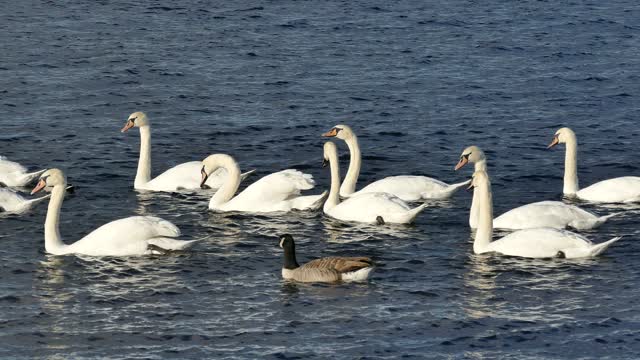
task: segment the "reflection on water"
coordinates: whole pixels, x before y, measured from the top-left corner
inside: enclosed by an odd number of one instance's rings
[[[427,175],[452,183],[468,180],[471,168],[452,171],[462,149],[475,143],[485,149],[495,190],[496,214],[530,202],[561,199],[563,152],[543,150],[557,128],[571,125],[580,138],[580,176],[585,185],[613,177],[637,174],[637,101],[637,53],[628,49],[637,38],[635,2],[547,2],[541,7],[522,2],[437,2],[351,3],[335,2],[270,1],[255,6],[245,2],[192,2],[180,7],[167,0],[117,2],[10,2],[16,11],[5,11],[0,22],[0,44],[3,51],[0,129],[0,154],[35,169],[61,167],[79,190],[65,202],[61,219],[64,238],[75,241],[100,224],[134,215],[158,216],[179,226],[185,240],[203,239],[191,252],[126,259],[45,256],[43,242],[44,203],[19,216],[0,215],[0,279],[0,358],[346,358],[624,358],[637,359],[640,234],[638,204],[600,205],[569,201],[601,215],[625,211],[588,235],[597,242],[621,234],[628,235],[597,259],[585,261],[524,259],[472,254],[468,223],[471,194],[460,190],[449,201],[432,201],[411,227],[339,223],[319,213],[295,212],[269,215],[223,214],[207,210],[212,191],[146,192],[131,189],[137,166],[139,136],[127,140],[119,131],[123,117],[135,110],[146,111],[153,125],[153,166],[158,171],[214,153],[229,153],[245,168],[259,171],[243,187],[270,173],[292,167],[313,174],[318,193],[330,185],[330,172],[320,169],[321,134],[337,123],[348,123],[358,135],[363,156],[359,187],[388,176],[404,174]],[[290,232],[296,239],[300,262],[323,256],[371,256],[379,266],[365,284],[295,284],[281,280],[282,253],[276,236]],[[344,176],[349,155],[344,143],[338,140]]]
[[[468,260],[468,270],[464,275],[465,295],[461,305],[467,315],[474,318],[482,318],[486,317],[510,320],[550,322],[554,321],[569,320],[573,318],[572,312],[580,308],[584,302],[592,297],[589,287],[583,283],[582,270],[586,270],[597,261],[590,259],[581,259],[565,261],[558,259],[529,259],[503,256],[498,254],[486,254],[478,255],[472,254]]]

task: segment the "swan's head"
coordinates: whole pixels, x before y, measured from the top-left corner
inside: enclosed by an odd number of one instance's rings
[[[332,159],[337,159],[337,148],[334,142],[329,141],[324,144],[324,154],[322,166],[325,167],[329,164]]]
[[[50,187],[60,186],[66,187],[67,182],[65,174],[59,169],[54,168],[48,170],[41,174],[39,180],[37,184],[31,192],[32,195],[40,191],[45,188]]]
[[[127,131],[133,127],[140,127],[144,126],[149,125],[149,122],[147,117],[145,113],[141,112],[135,112],[130,115],[129,116],[125,125],[121,130],[123,133]]]
[[[552,141],[548,146],[548,149],[553,147],[559,144],[569,142],[567,141],[575,140],[576,137],[574,131],[567,127],[560,128],[562,129],[557,130]]]
[[[280,248],[291,248],[295,246],[293,237],[289,234],[284,234],[279,237],[279,244]]]
[[[473,188],[474,189],[478,187],[481,187],[490,185],[490,180],[488,175],[486,171],[482,170],[478,171],[476,171],[472,176],[472,181],[469,187],[469,189]]]
[[[341,124],[334,126],[332,129],[327,132],[322,134],[323,137],[335,137],[339,139],[344,140],[351,138],[355,135],[354,134],[352,130],[349,126],[342,124]]]
[[[486,160],[484,152],[478,147],[474,145],[464,149],[461,155],[458,163],[454,169],[457,170],[464,166],[468,163],[475,163]]]
[[[224,154],[214,154],[209,156],[202,161],[202,166],[200,170],[201,176],[201,180],[200,187],[206,190],[207,186],[205,184],[210,174],[225,164],[236,163],[231,156]]]

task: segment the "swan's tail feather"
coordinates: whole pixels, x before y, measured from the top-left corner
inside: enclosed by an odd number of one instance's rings
[[[467,180],[467,181],[450,185],[438,192],[424,192],[420,194],[423,199],[442,200],[450,198],[452,195],[460,189],[470,184],[471,180]]]
[[[606,250],[610,245],[622,238],[622,236],[618,236],[611,239],[603,243],[597,244],[592,247],[589,251],[589,255],[593,257],[594,257],[600,254]]]
[[[49,194],[38,198],[27,200],[27,202],[29,205],[30,206],[34,204],[38,203],[47,199],[51,197],[51,194]]]
[[[594,228],[598,227],[603,224],[608,220],[611,218],[619,215],[623,213],[621,212],[617,212],[608,215],[602,216],[597,218]]]
[[[191,240],[187,241],[164,237],[158,237],[147,240],[147,244],[157,247],[166,251],[170,251],[185,250],[191,247],[198,242],[202,240],[202,239]]]
[[[328,195],[328,191],[325,190],[322,194],[318,195],[303,196],[292,199],[292,208],[298,210],[318,210],[323,206],[324,202]]]
[[[44,169],[32,173],[28,173],[23,175],[20,179],[20,181],[23,185],[27,185],[34,181],[36,179],[48,169]]]
[[[252,169],[244,173],[242,173],[240,177],[241,181],[245,180],[248,177],[252,175],[256,172],[256,169]]]
[[[592,220],[578,220],[570,222],[568,225],[570,227],[577,230],[588,230],[597,228],[603,224],[609,219],[615,216],[622,214],[622,212],[615,213],[599,217]]]
[[[421,205],[409,210],[405,213],[398,216],[394,218],[383,218],[384,222],[405,224],[412,223],[420,212],[422,212],[428,205],[425,203]]]

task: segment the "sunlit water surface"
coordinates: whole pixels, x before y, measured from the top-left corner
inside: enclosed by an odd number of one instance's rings
[[[462,149],[475,143],[486,150],[493,182],[496,214],[529,202],[561,198],[564,149],[544,150],[557,128],[570,125],[579,136],[581,185],[611,177],[638,174],[640,10],[635,2],[521,2],[359,1],[341,2],[243,1],[217,2],[193,1],[147,1],[5,2],[0,5],[0,78],[0,154],[33,168],[61,167],[77,190],[65,200],[61,220],[62,238],[71,243],[105,222],[132,215],[158,215],[180,226],[185,239],[205,239],[190,253],[128,258],[53,257],[43,253],[44,204],[23,215],[0,216],[0,358],[384,358],[637,358],[640,348],[640,270],[637,207],[583,206],[597,214],[625,211],[588,236],[598,242],[620,234],[626,236],[599,258],[586,260],[531,260],[472,254],[468,217],[471,193],[461,192],[449,201],[433,203],[412,226],[362,226],[338,223],[319,214],[295,213],[266,216],[210,213],[206,208],[211,193],[145,194],[132,191],[139,146],[139,132],[119,133],[129,112],[145,110],[153,124],[153,173],[218,152],[232,154],[244,169],[258,169],[248,183],[271,172],[293,167],[315,175],[318,193],[329,186],[328,170],[321,168],[323,133],[339,122],[350,124],[359,136],[364,163],[359,186],[392,174],[423,174],[451,182],[465,181],[471,169],[452,171]],[[299,261],[330,255],[371,255],[380,264],[368,284],[294,285],[280,280],[281,255],[276,236],[286,232],[296,236]],[[348,159],[345,144],[338,143],[344,168]]]

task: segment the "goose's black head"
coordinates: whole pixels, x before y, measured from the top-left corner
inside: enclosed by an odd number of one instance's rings
[[[279,246],[284,249],[289,249],[295,247],[294,241],[293,237],[289,234],[284,234],[279,237]]]
[[[293,238],[290,234],[284,234],[279,237],[279,246],[284,249],[284,261],[283,268],[292,270],[298,268],[299,266],[296,259],[295,248],[295,244]]]

